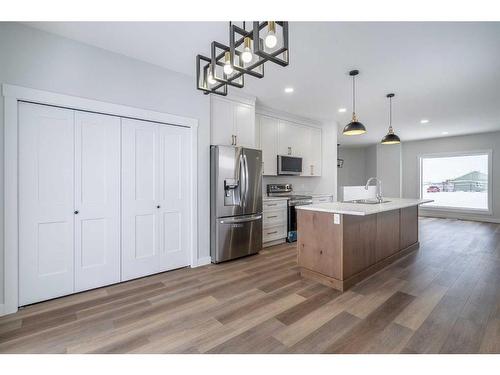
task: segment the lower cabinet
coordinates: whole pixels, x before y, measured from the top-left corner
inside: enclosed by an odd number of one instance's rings
[[[19,104],[19,303],[21,306],[188,265],[190,241],[190,144],[189,129],[99,114],[23,102]]]
[[[263,204],[263,247],[265,247],[285,242],[287,234],[287,199],[280,200],[264,201]]]

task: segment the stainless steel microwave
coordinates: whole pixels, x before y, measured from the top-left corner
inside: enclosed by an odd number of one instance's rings
[[[277,155],[277,175],[300,175],[302,172],[302,158],[298,157],[282,155]]]

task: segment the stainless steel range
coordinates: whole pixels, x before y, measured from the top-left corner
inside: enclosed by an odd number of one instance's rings
[[[297,221],[296,206],[312,204],[312,196],[306,195],[295,194],[291,184],[267,184],[267,195],[271,197],[287,197],[288,199],[287,203],[288,207],[287,214],[288,212],[287,229],[287,242],[295,242],[297,239]]]

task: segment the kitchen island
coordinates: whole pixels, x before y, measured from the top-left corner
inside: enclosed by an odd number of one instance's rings
[[[418,206],[433,200],[384,198],[385,203],[366,204],[343,202],[336,202],[308,205],[297,207],[298,251],[298,263],[303,277],[310,278],[339,290],[343,291],[402,257],[418,249]]]

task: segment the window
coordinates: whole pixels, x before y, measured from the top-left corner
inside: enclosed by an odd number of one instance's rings
[[[420,198],[425,199],[431,199],[434,201],[422,207],[447,210],[469,211],[491,213],[491,151],[480,151],[477,152],[426,155],[420,156]]]

